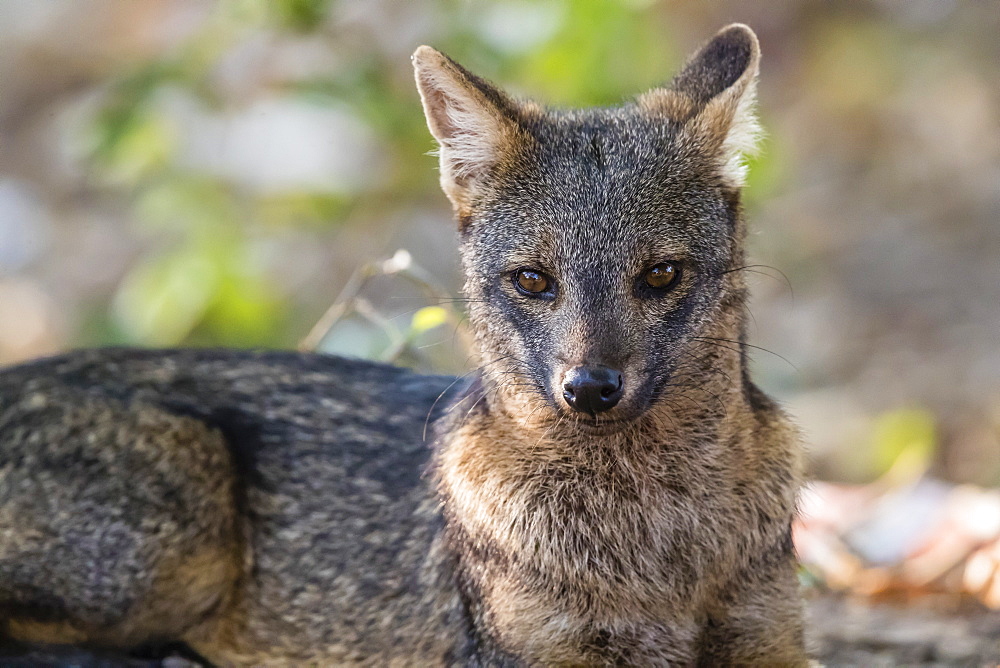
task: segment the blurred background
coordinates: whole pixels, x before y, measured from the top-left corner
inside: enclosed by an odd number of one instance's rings
[[[460,307],[448,299],[460,289],[455,233],[412,78],[409,56],[418,44],[429,43],[518,95],[563,106],[614,104],[669,79],[692,50],[728,22],[745,21],[758,33],[763,48],[760,111],[768,135],[745,192],[751,231],[753,341],[756,379],[801,423],[810,452],[811,484],[795,531],[820,659],[832,664],[994,665],[1000,653],[1000,605],[1000,387],[1000,12],[994,2],[943,0],[822,1],[472,0],[5,0],[0,3],[0,364],[93,345],[296,347],[389,360],[427,370],[458,372],[469,365]],[[867,605],[883,595],[909,602],[918,593],[925,605],[887,610]]]
[[[457,313],[439,298],[459,290],[456,239],[411,75],[409,54],[427,42],[517,94],[559,105],[613,104],[670,78],[690,51],[728,21],[745,21],[757,31],[763,48],[760,110],[768,135],[746,192],[752,232],[751,260],[764,266],[754,280],[752,342],[768,350],[754,353],[757,378],[804,426],[816,476],[850,483],[874,480],[900,462],[952,481],[1000,484],[1000,12],[994,3],[939,0],[878,1],[656,2],[645,0],[511,0],[487,3],[452,0],[142,0],[10,0],[0,3],[0,364],[92,344],[296,347],[335,301],[340,304],[306,345],[453,372],[467,364]]]

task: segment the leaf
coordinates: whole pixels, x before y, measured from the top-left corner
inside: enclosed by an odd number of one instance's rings
[[[445,324],[448,320],[448,313],[445,308],[438,306],[428,306],[421,309],[415,313],[411,322],[410,333],[410,337],[425,332]]]
[[[116,117],[105,125],[97,128],[94,140],[94,153],[106,179],[117,183],[131,184],[164,167],[172,158],[176,142],[175,131],[166,120],[153,114],[137,113]]]

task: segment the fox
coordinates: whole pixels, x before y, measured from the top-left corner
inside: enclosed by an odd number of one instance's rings
[[[556,109],[513,97],[429,46],[420,46],[411,58],[426,120],[437,145],[441,186],[455,213],[476,368],[464,377],[424,375],[390,365],[313,353],[219,349],[89,349],[25,363],[0,370],[0,647],[81,648],[133,656],[174,642],[210,665],[577,666],[809,665],[791,526],[803,473],[803,448],[789,417],[750,380],[744,215],[740,200],[749,156],[761,136],[754,106],[761,48],[751,28],[733,23],[702,45],[669,83],[612,108]]]

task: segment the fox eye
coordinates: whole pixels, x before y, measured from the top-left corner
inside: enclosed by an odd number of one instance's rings
[[[674,263],[668,262],[664,262],[655,265],[647,270],[643,278],[646,285],[651,288],[658,290],[666,290],[674,285],[678,279],[680,274],[680,267]]]
[[[519,292],[528,296],[538,297],[541,296],[549,296],[552,291],[552,281],[546,276],[540,272],[529,268],[520,268],[513,273],[513,281]]]

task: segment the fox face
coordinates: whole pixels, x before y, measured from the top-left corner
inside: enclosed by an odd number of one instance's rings
[[[531,411],[542,420],[571,415],[583,430],[611,430],[634,421],[679,384],[691,366],[707,364],[692,345],[722,313],[742,309],[743,292],[737,270],[743,258],[739,192],[743,177],[742,156],[751,149],[758,130],[752,112],[759,49],[753,33],[743,26],[730,26],[701,49],[667,88],[656,89],[619,108],[556,112],[513,99],[426,46],[414,55],[417,80],[432,133],[440,144],[442,187],[453,203],[459,222],[469,310],[485,382],[511,411]]]

